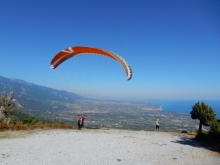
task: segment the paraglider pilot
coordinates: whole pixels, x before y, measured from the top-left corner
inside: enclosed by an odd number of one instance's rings
[[[82,130],[81,129],[84,125],[84,121],[87,117],[87,115],[81,115],[83,114],[77,116],[78,122],[78,130]]]

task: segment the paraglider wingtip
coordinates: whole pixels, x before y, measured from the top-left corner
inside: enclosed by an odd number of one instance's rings
[[[54,69],[54,66],[52,65],[49,66],[51,67],[49,68]]]

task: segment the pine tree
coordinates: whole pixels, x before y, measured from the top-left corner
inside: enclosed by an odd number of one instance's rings
[[[197,103],[196,102],[194,106],[192,106],[192,111],[190,112],[191,116],[192,119],[196,119],[200,120],[199,126],[199,130],[197,131],[202,132],[202,125],[207,126],[211,126],[212,124],[212,122],[214,122],[216,118],[216,115],[214,110],[203,102],[200,105],[200,102]]]

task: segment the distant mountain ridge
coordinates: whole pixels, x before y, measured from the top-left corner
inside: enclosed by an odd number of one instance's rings
[[[120,121],[123,116],[128,116],[125,118],[133,118],[139,116],[145,114],[150,111],[153,113],[158,113],[161,109],[160,105],[156,105],[144,103],[121,101],[101,100],[88,98],[69,92],[61,90],[58,90],[38,85],[24,81],[19,79],[7,78],[0,76],[0,95],[7,93],[13,90],[15,94],[15,99],[24,107],[16,112],[20,113],[21,112],[28,115],[31,115],[43,118],[48,118],[61,121],[75,122],[77,114],[86,114],[89,116],[89,120],[91,121],[105,118],[114,123],[119,116]]]
[[[24,110],[32,111],[30,110],[43,111],[47,110],[50,111],[54,111],[57,109],[63,108],[63,104],[60,103],[74,103],[75,101],[80,99],[84,99],[85,98],[81,96],[73,93],[62,90],[58,90],[42,86],[27,82],[23,80],[11,78],[6,78],[2,76],[0,76],[0,95],[7,93],[13,90],[15,94],[15,99],[22,105]]]

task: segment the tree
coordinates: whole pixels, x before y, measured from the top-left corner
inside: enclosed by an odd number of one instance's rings
[[[4,95],[0,97],[0,119],[1,119],[7,124],[9,124],[10,121],[9,114],[15,110],[16,108],[20,109],[18,108],[22,107],[14,98],[13,100],[14,94],[14,92],[12,91],[8,94]]]
[[[192,111],[190,112],[191,116],[192,119],[196,119],[200,120],[199,126],[199,130],[197,131],[202,132],[202,125],[207,126],[211,126],[212,124],[215,120],[216,115],[213,109],[207,105],[203,102],[200,104],[200,102],[197,103],[196,102],[194,106],[192,106]]]
[[[220,120],[218,119],[214,119],[216,120],[213,120],[211,127],[211,131],[214,132],[220,132]]]

